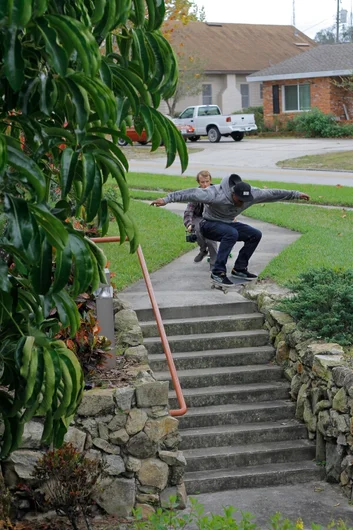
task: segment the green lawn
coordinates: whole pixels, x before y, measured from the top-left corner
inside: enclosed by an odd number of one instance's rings
[[[149,271],[153,272],[196,246],[185,242],[185,231],[181,217],[161,208],[152,208],[148,205],[132,200],[130,210],[139,228],[141,245]],[[126,242],[121,246],[117,243],[110,243],[101,245],[109,262],[109,268],[115,275],[113,282],[117,289],[120,290],[142,278],[142,274],[137,255],[129,253],[129,246]],[[112,221],[108,235],[120,235],[116,223]]]
[[[283,204],[277,203],[254,206],[247,210],[246,216],[262,220],[300,232],[302,236],[294,243],[289,246],[270,262],[261,275],[261,277],[269,277],[278,283],[282,284],[308,269],[319,267],[336,267],[353,268],[353,212],[337,209],[332,210],[293,204]]]
[[[307,269],[324,266],[331,267],[339,266],[348,268],[352,266],[353,246],[353,212],[342,209],[327,209],[293,203],[255,205],[246,211],[246,215],[297,231],[304,235],[286,249],[267,266],[261,277],[270,277],[277,282],[282,284]],[[182,218],[162,208],[156,209],[137,201],[132,201],[131,209],[141,233],[141,243],[150,272],[158,269],[192,248],[192,245],[186,243]],[[194,177],[183,178],[159,175],[129,174],[129,186],[135,188],[145,187],[148,191],[131,191],[132,197],[150,200],[166,194],[167,190],[187,188],[194,185]],[[128,245],[109,244],[104,247],[112,271],[116,273],[115,284],[119,290],[142,278],[137,256],[128,254]],[[268,187],[281,187],[299,189],[310,194],[318,202],[339,205],[353,205],[353,189],[341,187],[287,184],[272,182],[255,182]],[[113,222],[110,231],[110,235],[118,235],[118,229]]]
[[[278,161],[276,165],[283,167],[287,167],[305,169],[337,170],[353,171],[353,151],[345,151],[343,152],[334,152],[322,155],[308,155],[300,157]]]
[[[138,199],[152,200],[159,197],[163,197],[167,192],[195,187],[196,183],[195,177],[180,177],[165,175],[158,175],[139,173],[130,173],[126,176],[131,190],[131,196]],[[298,190],[310,195],[311,199],[311,203],[342,206],[353,206],[353,187],[323,185],[303,184],[268,181],[247,180],[251,185],[262,188],[274,188]],[[222,179],[214,178],[213,183],[219,183]],[[109,180],[107,184],[113,184],[113,181]],[[139,191],[144,189],[145,192]]]

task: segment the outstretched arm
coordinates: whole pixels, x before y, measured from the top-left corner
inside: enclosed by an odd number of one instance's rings
[[[254,198],[254,203],[274,202],[288,200],[305,200],[307,201],[311,198],[307,194],[294,190],[272,189],[262,189],[253,187],[252,190]]]
[[[184,190],[181,190],[169,193],[166,197],[157,199],[150,204],[152,205],[159,206],[163,206],[169,203],[174,202],[190,202],[195,203],[199,202],[204,203],[212,203],[216,196],[216,186],[211,186],[207,188],[192,188]]]

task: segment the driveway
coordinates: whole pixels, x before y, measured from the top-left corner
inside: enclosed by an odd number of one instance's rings
[[[351,139],[261,139],[245,137],[243,141],[239,142],[224,138],[217,144],[212,144],[205,139],[193,144],[188,141],[187,146],[191,149],[189,157],[189,166],[184,174],[194,176],[202,169],[208,169],[214,177],[222,177],[234,173],[238,173],[245,179],[270,180],[276,181],[319,184],[325,184],[353,186],[353,173],[346,172],[282,169],[276,166],[277,161],[306,155],[323,154],[338,151],[353,150],[353,143]],[[130,160],[130,171],[153,173],[161,173],[181,176],[179,160],[175,162],[171,168],[165,169],[166,158],[147,160]],[[193,146],[204,149],[200,152],[192,153]]]

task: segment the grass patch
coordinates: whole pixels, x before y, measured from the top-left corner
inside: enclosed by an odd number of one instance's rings
[[[166,195],[168,192],[195,187],[197,185],[195,177],[181,177],[166,175],[155,175],[146,173],[128,173],[127,180],[130,188],[132,189],[131,196],[135,198],[143,198],[150,200]],[[270,188],[289,189],[301,191],[310,195],[311,199],[311,203],[316,204],[342,206],[353,206],[353,188],[342,186],[304,184],[281,182],[250,180],[245,180],[252,185],[261,188]],[[134,190],[143,190],[151,192],[158,192],[157,194],[153,193],[148,193],[142,194]],[[216,184],[220,182],[221,178],[213,178],[213,183]],[[113,180],[109,179],[107,184],[114,184]]]
[[[143,203],[132,201],[129,212],[133,215],[139,228],[140,236],[140,243],[150,272],[155,271],[195,247],[194,245],[185,242],[185,231],[181,217],[161,208],[153,208]],[[130,255],[128,244],[119,245],[115,243],[101,245],[109,262],[109,268],[115,275],[113,282],[117,289],[120,290],[142,278],[142,274],[137,254]],[[108,235],[120,235],[116,223],[112,221]]]
[[[292,204],[279,204],[265,204],[252,207],[246,212],[246,216],[258,219],[300,232],[303,236],[280,253],[281,254],[272,260],[262,273],[261,278],[269,277],[278,283],[283,284],[304,272],[314,268],[326,267],[331,268],[339,267],[348,268],[352,266],[353,244],[353,212],[341,210],[331,210]]]
[[[335,152],[322,155],[308,155],[300,157],[278,161],[276,165],[282,167],[286,167],[306,169],[338,170],[353,171],[353,151],[345,151],[343,152]]]

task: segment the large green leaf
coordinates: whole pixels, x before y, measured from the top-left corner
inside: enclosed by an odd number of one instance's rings
[[[40,204],[36,205],[32,204],[29,207],[37,222],[43,229],[50,244],[56,248],[63,249],[67,243],[68,239],[68,234],[64,226],[60,220],[56,218],[44,204]]]
[[[8,153],[8,164],[17,170],[19,179],[24,183],[29,183],[37,195],[38,201],[42,201],[45,195],[46,188],[46,184],[44,176],[41,170],[36,163],[27,156],[21,150],[8,145],[7,149]],[[7,141],[8,137],[6,137]]]
[[[24,61],[22,55],[22,48],[19,39],[20,32],[14,27],[10,27],[4,37],[4,54],[3,58],[4,64],[4,71],[10,85],[15,92],[19,91],[24,81]]]

